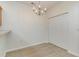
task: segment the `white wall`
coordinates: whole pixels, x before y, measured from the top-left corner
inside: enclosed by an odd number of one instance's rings
[[[79,2],[62,2],[62,3],[57,5],[49,10],[48,13],[48,18],[52,16],[54,16],[60,14],[64,12],[69,12],[69,14],[67,14],[60,16],[50,19],[49,20],[49,38],[50,40],[49,41],[59,46],[69,50],[71,51],[79,54]]]
[[[21,4],[17,2],[0,2],[0,3],[3,8],[3,20],[4,20],[3,24],[2,29],[10,29],[13,31],[8,35],[7,44],[7,49],[8,51],[11,50],[19,48],[33,44],[43,42],[47,42],[48,40],[48,25],[47,18],[44,16],[39,16],[35,15],[32,11],[32,8],[24,4]]]

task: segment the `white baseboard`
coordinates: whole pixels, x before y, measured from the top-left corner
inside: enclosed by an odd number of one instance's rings
[[[69,54],[70,52],[71,54],[76,56],[79,57],[79,53],[78,53],[68,50]]]
[[[50,41],[48,42],[51,43],[57,46],[66,50],[67,50],[67,48],[60,45],[60,44]]]
[[[44,43],[48,43],[48,41],[42,41],[44,42],[39,42],[27,45],[28,46],[24,46],[12,49],[6,50],[6,53],[9,52],[21,49],[26,48],[32,46],[38,45]]]

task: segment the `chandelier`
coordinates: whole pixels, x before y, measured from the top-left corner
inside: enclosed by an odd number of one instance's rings
[[[38,15],[44,15],[46,13],[47,9],[48,8],[42,8],[41,4],[40,6],[40,0],[38,5],[37,5],[33,2],[31,3],[33,7],[31,8],[33,8],[33,12]]]

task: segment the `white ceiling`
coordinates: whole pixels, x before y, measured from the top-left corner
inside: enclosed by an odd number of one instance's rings
[[[58,1],[40,1],[41,6],[44,7],[48,8],[48,9],[52,7],[58,3],[61,3]],[[29,6],[33,6],[31,4],[31,2],[34,2],[37,6],[39,3],[39,1],[22,1],[19,3],[25,4]]]

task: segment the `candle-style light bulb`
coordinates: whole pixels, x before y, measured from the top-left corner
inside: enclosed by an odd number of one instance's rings
[[[40,8],[42,6],[39,5],[38,7]]]
[[[45,12],[47,9],[48,8],[44,8]]]
[[[35,10],[36,9],[33,5],[33,10]]]
[[[36,9],[35,11],[36,15],[38,12]]]
[[[42,15],[44,12],[42,9],[41,11]]]

